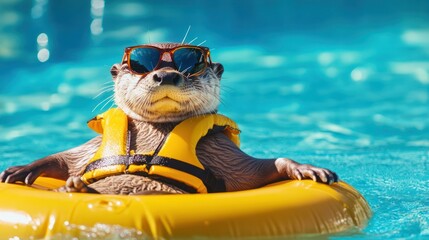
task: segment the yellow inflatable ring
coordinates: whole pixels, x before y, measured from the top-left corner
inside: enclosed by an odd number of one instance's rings
[[[0,240],[17,237],[21,239],[79,237],[109,238],[113,234],[120,234],[116,237],[152,238],[157,239],[163,238],[216,237],[271,237],[310,234],[327,234],[363,228],[371,215],[371,211],[363,196],[345,182],[336,183],[330,186],[309,181],[285,181],[257,189],[237,192],[204,194],[164,195],[129,196],[70,193],[62,193],[39,190],[55,188],[64,184],[63,181],[40,177],[32,187],[15,184],[0,183]]]

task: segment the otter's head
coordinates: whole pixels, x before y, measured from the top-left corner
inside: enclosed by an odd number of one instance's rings
[[[137,120],[149,122],[177,122],[193,116],[216,112],[219,104],[220,82],[224,67],[218,63],[212,63],[208,48],[196,46],[170,43],[168,44],[152,44],[126,48],[122,63],[113,65],[111,71],[115,85],[114,92],[116,104],[130,117]]]

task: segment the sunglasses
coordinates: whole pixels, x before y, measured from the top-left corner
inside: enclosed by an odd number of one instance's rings
[[[211,61],[209,48],[189,45],[182,45],[168,49],[164,49],[148,45],[138,45],[140,46],[126,47],[122,63],[126,63],[133,74],[141,75],[145,75],[159,68],[164,54],[169,54],[176,70],[189,77],[201,75],[204,72],[208,65],[212,63]]]

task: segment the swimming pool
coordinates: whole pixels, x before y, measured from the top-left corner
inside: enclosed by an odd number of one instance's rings
[[[242,127],[242,149],[251,155],[263,157],[287,156],[297,160],[333,169],[346,181],[358,189],[368,200],[374,212],[373,218],[359,237],[371,239],[423,239],[429,237],[429,109],[429,2],[425,1],[330,1],[269,1],[221,1],[206,3],[199,1],[144,1],[94,0],[90,1],[9,0],[0,2],[0,63],[2,68],[0,94],[0,171],[11,165],[27,163],[35,159],[81,144],[95,135],[86,126],[86,120],[110,107],[111,103],[97,105],[112,93],[107,92],[94,99],[110,81],[109,69],[112,64],[120,61],[124,47],[149,42],[182,41],[189,24],[191,28],[186,40],[212,48],[212,60],[223,63],[225,70],[220,111],[235,120]],[[349,239],[357,236],[335,236],[334,239]]]

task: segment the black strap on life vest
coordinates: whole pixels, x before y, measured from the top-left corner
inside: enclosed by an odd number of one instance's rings
[[[124,155],[116,156],[104,157],[88,164],[85,169],[84,173],[97,169],[114,165],[125,165],[127,169],[131,165],[142,165],[146,164],[146,168],[149,169],[153,165],[158,165],[176,169],[194,176],[198,177],[204,183],[208,190],[208,192],[223,192],[226,190],[224,181],[216,178],[211,171],[207,169],[203,170],[193,165],[174,159],[165,157],[144,155],[136,154],[138,155]],[[143,174],[141,173],[132,173],[135,174]]]
[[[148,165],[159,165],[164,166],[182,171],[194,176],[198,177],[204,184],[207,188],[208,192],[222,192],[226,191],[226,189],[224,181],[216,178],[212,172],[208,169],[201,169],[193,165],[171,158],[157,156],[156,155]]]
[[[157,156],[169,135],[167,134],[156,149],[153,155],[146,155],[140,154],[130,155],[131,132],[129,130],[127,135],[126,149],[127,155],[111,156],[101,158],[88,164],[83,172],[83,174],[90,171],[101,168],[116,165],[125,165],[127,170],[130,165],[142,165],[146,164],[146,168],[149,169],[153,165],[161,165],[181,171],[197,177],[202,181],[207,188],[208,192],[222,192],[226,191],[226,188],[224,180],[216,178],[212,172],[208,169],[201,169],[193,165],[172,158]],[[225,131],[225,126],[219,126],[215,125],[205,136]],[[165,182],[172,182],[176,185],[184,185],[182,184],[175,184],[179,182],[161,176],[157,176],[162,180],[165,179]],[[132,174],[140,174],[144,175],[148,173],[144,172],[138,172]],[[187,186],[187,188],[181,187],[186,191],[191,192]]]

